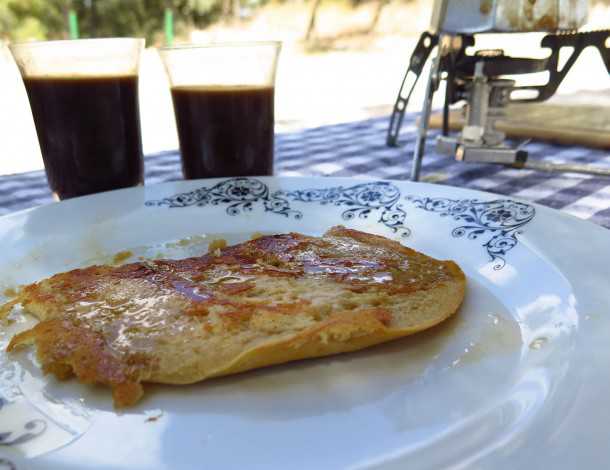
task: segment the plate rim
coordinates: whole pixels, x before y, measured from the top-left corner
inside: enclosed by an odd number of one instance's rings
[[[583,223],[590,228],[600,229],[600,233],[607,233],[610,237],[610,229],[600,225],[588,219],[583,219],[559,209],[553,208],[518,196],[508,195],[482,190],[430,182],[379,178],[373,178],[365,176],[290,176],[274,175],[272,176],[248,176],[243,178],[258,179],[264,181],[289,180],[294,181],[321,180],[372,182],[385,182],[396,184],[419,185],[434,188],[442,188],[481,195],[488,197],[504,198],[531,205],[538,211],[547,212],[556,216],[563,217],[572,222]],[[229,180],[236,177],[221,177],[217,178],[202,178],[198,179],[165,181],[151,184],[111,190],[48,203],[0,215],[0,223],[7,218],[22,216],[30,212],[45,210],[51,207],[65,206],[66,204],[79,203],[91,201],[121,192],[143,191],[152,188],[168,187],[185,183],[191,184],[196,182],[202,184]]]

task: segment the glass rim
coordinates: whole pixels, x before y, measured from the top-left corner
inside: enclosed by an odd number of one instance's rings
[[[88,42],[90,43],[97,42],[141,42],[145,43],[145,38],[135,37],[110,37],[106,38],[93,38],[71,39],[49,40],[47,41],[41,40],[12,42],[8,44],[8,48],[17,47],[42,47],[47,45],[64,44],[72,43],[72,44]]]
[[[272,46],[281,47],[283,41],[266,40],[264,41],[231,41],[223,42],[225,41],[202,43],[201,44],[195,43],[189,43],[172,46],[165,46],[157,49],[161,52],[194,49],[201,49],[229,47],[243,47]]]

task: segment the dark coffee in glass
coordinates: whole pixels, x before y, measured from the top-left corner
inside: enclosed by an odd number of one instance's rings
[[[274,103],[275,75],[280,43],[266,42],[196,44],[162,48],[160,53],[169,78],[179,139],[184,177],[188,179],[217,177],[273,175],[274,141]]]
[[[143,165],[138,96],[138,70],[140,54],[145,40],[136,38],[108,38],[18,43],[9,46],[21,74],[29,100],[49,184],[55,197],[62,199],[143,184]]]
[[[183,172],[186,179],[213,177],[259,175],[271,175],[273,171],[274,117],[274,88],[269,87],[236,86],[234,87],[176,87],[171,89],[182,157]]]
[[[114,189],[129,187],[143,183],[143,165],[138,103],[138,77],[56,78],[23,78],[31,107],[50,188],[62,199]]]

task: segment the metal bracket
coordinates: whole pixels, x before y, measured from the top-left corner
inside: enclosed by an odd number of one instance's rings
[[[416,85],[419,77],[427,61],[432,50],[438,45],[439,36],[425,31],[420,37],[410,59],[409,65],[402,82],[392,113],[386,139],[387,145],[393,147],[397,146],[398,137],[406,109],[411,96]]]
[[[474,37],[470,34],[445,34],[439,35],[428,32],[422,34],[413,53],[392,113],[386,139],[387,146],[397,146],[400,129],[407,106],[420,75],[433,49],[437,47],[438,51],[431,69],[419,122],[417,139],[413,155],[411,179],[418,181],[424,152],[433,96],[442,78],[447,81],[444,107],[442,136],[437,140],[437,150],[454,156],[459,161],[494,163],[519,168],[528,168],[547,171],[565,171],[610,176],[610,170],[589,165],[571,164],[556,164],[543,162],[527,161],[527,152],[522,149],[514,149],[503,145],[504,134],[495,128],[495,122],[503,116],[505,106],[511,102],[537,102],[545,100],[552,96],[584,49],[590,46],[597,48],[607,69],[610,74],[610,30],[588,32],[547,34],[541,41],[541,47],[551,49],[551,54],[543,59],[513,57],[505,56],[502,51],[479,51],[473,55],[466,55],[466,48],[474,45]],[[449,105],[464,100],[468,102],[467,122],[459,138],[449,138]],[[508,75],[533,73],[548,70],[550,78],[546,84],[535,86],[515,86],[515,82],[500,77]],[[559,54],[566,47],[573,48],[564,65],[559,69]],[[534,91],[533,96],[516,96],[518,91]]]
[[[584,49],[591,46],[597,48],[609,74],[610,74],[610,47],[605,45],[610,39],[610,30],[601,30],[597,31],[574,33],[562,33],[546,35],[541,42],[541,47],[551,49],[551,55],[545,59],[541,59],[544,63],[544,69],[550,73],[549,80],[546,84],[537,86],[522,86],[516,87],[512,90],[533,90],[537,95],[529,98],[519,98],[515,99],[511,98],[511,102],[536,102],[545,101],[553,95],[569,71]],[[573,48],[569,57],[561,69],[559,67],[559,59],[560,51],[564,48]]]
[[[524,165],[527,160],[527,151],[517,148],[512,148],[504,146],[489,147],[485,146],[470,145],[451,137],[439,136],[436,143],[436,151],[440,153],[454,156],[457,161],[484,163],[491,163],[515,166],[514,165],[520,166]]]

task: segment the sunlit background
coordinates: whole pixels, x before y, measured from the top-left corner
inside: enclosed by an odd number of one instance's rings
[[[0,175],[43,168],[35,131],[25,91],[7,46],[8,42],[79,37],[138,36],[147,38],[147,48],[141,60],[140,87],[142,133],[145,154],[179,148],[167,80],[155,47],[171,43],[272,39],[283,41],[276,87],[276,128],[280,132],[389,114],[393,104],[411,52],[420,33],[428,28],[432,0],[166,0],[0,0]],[[593,103],[610,109],[610,79],[597,52],[586,51],[564,82],[555,100]],[[532,56],[541,35],[518,35],[488,37],[490,45],[502,47],[510,54]],[[610,28],[610,0],[591,1],[587,29]],[[411,110],[416,111],[421,103],[423,84],[417,91]]]

